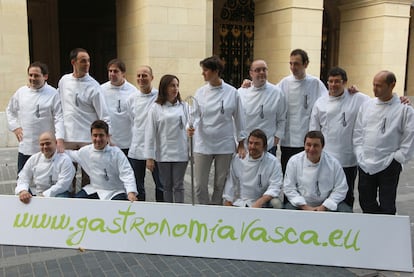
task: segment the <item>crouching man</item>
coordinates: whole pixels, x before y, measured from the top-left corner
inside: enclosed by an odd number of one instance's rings
[[[75,174],[75,169],[69,157],[63,153],[57,153],[57,141],[54,135],[50,132],[44,132],[39,137],[39,143],[41,152],[39,152],[31,156],[18,175],[17,185],[15,191],[16,195],[18,195],[21,202],[28,204],[33,195],[37,196],[54,197],[69,197],[70,195],[68,191],[70,187]]]
[[[280,163],[278,159],[267,151],[267,137],[265,133],[259,129],[255,129],[250,134],[248,138],[248,155],[243,159],[236,154],[231,163],[230,171],[226,181],[223,197],[225,206],[253,207],[254,208],[281,208],[281,201],[279,198],[282,185],[282,172]]]
[[[91,126],[91,130],[92,144],[84,146],[78,150],[66,150],[73,161],[80,164],[90,178],[90,183],[83,187],[75,196],[77,198],[83,198],[109,200],[126,200],[133,201],[137,200],[137,192],[134,173],[124,153],[117,147],[108,145],[109,139],[109,128],[107,123],[101,120],[95,120]]]
[[[289,202],[285,206],[286,209],[297,209],[315,211],[327,211],[352,212],[352,208],[343,201],[347,193],[348,188],[344,171],[338,161],[327,153],[323,151],[324,143],[324,135],[319,131],[311,131],[306,134],[304,144],[305,150],[291,157],[288,162],[283,185],[283,191]]]

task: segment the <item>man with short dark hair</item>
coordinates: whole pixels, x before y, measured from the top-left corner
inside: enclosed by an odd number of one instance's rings
[[[327,90],[324,84],[317,78],[306,73],[307,66],[309,65],[309,58],[307,52],[301,49],[294,49],[290,54],[290,69],[292,74],[282,79],[277,85],[281,90],[285,96],[287,108],[287,117],[284,137],[280,140],[281,150],[281,161],[283,173],[285,172],[286,164],[291,156],[303,151],[303,138],[309,129],[309,123],[312,109],[314,104],[318,98],[327,94]]]
[[[305,150],[291,157],[287,165],[283,188],[284,193],[289,202],[285,203],[285,208],[290,209],[296,209],[314,211],[329,211],[352,212],[352,208],[343,201],[346,195],[348,188],[346,181],[345,175],[341,166],[337,160],[323,150],[325,142],[323,134],[319,131],[310,131],[305,135],[304,146]]]
[[[6,111],[9,129],[14,133],[19,143],[18,156],[18,174],[30,156],[40,151],[38,140],[40,134],[47,131],[53,131],[57,140],[57,148],[60,153],[64,150],[64,139],[65,135],[61,102],[57,90],[51,86],[47,84],[48,74],[49,74],[47,65],[40,62],[35,62],[30,64],[27,70],[28,76],[28,84],[18,89],[9,101]]]
[[[359,172],[359,179],[358,188],[360,205],[364,213],[396,214],[396,207],[395,203],[399,176],[402,169],[402,165],[414,157],[414,111],[412,107],[408,105],[403,105],[397,95],[392,93],[396,83],[396,78],[393,72],[383,70],[376,74],[373,81],[373,90],[376,98],[370,100],[362,105],[359,111],[356,121],[353,138],[355,154],[358,162]],[[377,195],[380,196],[377,202]]]
[[[323,150],[336,158],[342,166],[347,180],[348,190],[345,201],[349,206],[353,207],[354,201],[354,184],[357,173],[357,163],[355,155],[353,151],[353,144],[352,139],[355,122],[359,109],[362,104],[371,98],[363,93],[350,93],[347,88],[347,74],[345,70],[339,67],[333,67],[328,74],[328,83],[329,95],[321,96],[315,103],[313,107],[310,121],[309,130],[320,130],[326,139],[326,144]]]
[[[124,200],[135,201],[137,193],[134,175],[133,171],[127,158],[119,148],[109,145],[109,128],[106,122],[99,120],[93,122],[90,128],[92,140],[92,144],[87,145],[76,151],[66,150],[73,161],[78,162],[90,177],[90,183],[84,186],[74,197],[83,198],[109,200]]]
[[[248,138],[248,153],[244,159],[236,155],[234,155],[226,182],[223,195],[224,205],[229,206],[250,207],[259,208],[263,207],[274,208],[282,208],[281,200],[279,199],[281,191],[283,177],[279,160],[267,151],[267,136],[261,129],[255,129],[250,134]]]
[[[127,155],[131,144],[133,121],[134,116],[133,113],[133,107],[129,106],[128,98],[138,94],[138,89],[125,79],[126,69],[125,63],[119,59],[113,59],[108,62],[107,68],[109,81],[101,85],[102,90],[110,117],[112,129],[111,132],[111,143],[116,146],[117,146]]]
[[[87,51],[81,48],[75,48],[70,53],[69,57],[73,68],[73,72],[65,75],[59,80],[58,89],[62,103],[65,131],[65,148],[75,150],[90,143],[90,137],[89,128],[91,123],[98,119],[104,120],[110,125],[110,119],[106,104],[99,83],[89,75],[90,61],[90,57]],[[87,175],[82,174],[82,185],[85,185],[88,181]],[[75,187],[75,179],[74,184]]]

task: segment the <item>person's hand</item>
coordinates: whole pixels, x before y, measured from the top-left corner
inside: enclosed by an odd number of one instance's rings
[[[32,195],[26,190],[24,190],[19,193],[19,200],[25,204],[28,204],[30,201],[32,197]]]
[[[112,134],[109,134],[108,139],[108,145],[113,146],[117,146],[112,142],[111,137],[112,139]]]
[[[348,90],[350,94],[354,94],[358,92],[359,92],[359,90],[357,86],[355,85],[353,85],[349,87]]]
[[[405,96],[400,96],[400,100],[402,104],[411,105],[411,102],[409,98]]]
[[[137,201],[138,200],[135,193],[133,192],[129,192],[127,196],[128,200],[131,202]]]
[[[155,161],[152,159],[148,159],[146,162],[146,168],[150,170],[152,173],[155,167]]]
[[[321,205],[316,207],[315,206],[315,211],[327,211],[328,210],[325,206]]]
[[[65,148],[64,145],[64,140],[62,139],[57,139],[57,143],[56,148],[58,153],[64,153]]]
[[[195,130],[193,127],[189,127],[188,129],[187,127],[187,133],[188,137],[193,137]]]
[[[243,159],[245,158],[246,154],[246,150],[244,146],[244,142],[242,141],[240,142],[239,143],[237,148],[237,152],[240,158]]]
[[[252,81],[248,79],[244,79],[241,85],[242,88],[249,88],[251,85]]]
[[[18,127],[20,128],[15,128],[17,129],[13,130],[13,132],[15,135],[19,143],[20,142],[21,142],[23,138],[23,132],[22,128]]]
[[[223,204],[225,206],[232,206],[233,204],[231,201],[225,200]]]
[[[306,205],[302,205],[298,207],[302,210],[309,211],[315,211],[315,207],[310,206],[305,204]]]
[[[274,146],[277,146],[279,142],[280,139],[279,138],[275,136],[274,139]]]

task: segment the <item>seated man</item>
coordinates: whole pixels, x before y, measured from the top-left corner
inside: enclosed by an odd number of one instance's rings
[[[92,144],[84,146],[78,150],[68,150],[66,151],[74,162],[78,162],[81,166],[90,177],[90,183],[83,187],[75,196],[77,198],[84,198],[108,200],[124,200],[135,201],[137,193],[134,173],[127,158],[119,148],[109,145],[109,128],[107,123],[101,120],[95,120],[91,126],[91,130]]]
[[[291,157],[288,162],[284,180],[283,191],[289,202],[285,206],[286,209],[296,209],[316,211],[327,211],[352,212],[352,208],[343,201],[347,193],[348,188],[344,172],[338,161],[327,153],[323,151],[324,143],[324,139],[323,134],[319,131],[309,131],[305,137],[305,150]]]
[[[280,163],[278,159],[267,151],[267,137],[265,133],[259,129],[255,129],[250,134],[248,140],[248,155],[243,159],[236,155],[233,158],[229,174],[227,178],[223,195],[224,201],[224,205],[229,206],[249,207],[258,208],[265,207],[272,208],[281,208],[281,202],[279,198],[282,185],[282,172]]]
[[[31,156],[18,175],[17,185],[15,191],[19,198],[23,203],[28,204],[32,196],[33,195],[49,197],[69,197],[69,192],[68,192],[75,174],[75,169],[69,157],[65,153],[56,153],[57,143],[54,133],[48,132],[44,132],[39,137],[39,143],[41,152],[39,152]],[[33,186],[31,191],[29,186]]]

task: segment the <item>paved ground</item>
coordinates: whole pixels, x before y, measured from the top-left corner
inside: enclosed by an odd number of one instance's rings
[[[355,276],[392,276],[413,277],[414,274],[397,272],[305,265],[262,262],[187,257],[97,251],[89,251],[81,252],[77,250],[34,247],[0,245],[0,276],[123,276],[254,276],[276,276],[280,277],[289,276],[336,276],[340,277]],[[411,215],[411,225],[413,229],[414,213],[414,161],[405,167],[400,179],[397,208],[400,215]],[[16,176],[16,165],[17,149],[13,148],[0,149],[0,194],[13,194]],[[154,201],[154,184],[148,177],[147,188],[148,201]],[[186,174],[186,203],[191,203],[190,175]],[[360,212],[358,203],[354,212]]]

